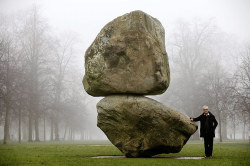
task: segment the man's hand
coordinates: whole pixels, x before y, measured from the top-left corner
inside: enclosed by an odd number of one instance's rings
[[[193,123],[193,118],[191,118],[190,119]]]

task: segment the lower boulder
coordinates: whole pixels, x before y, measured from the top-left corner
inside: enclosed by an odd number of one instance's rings
[[[97,105],[98,115],[98,122],[97,126],[103,131],[111,142],[122,152],[128,157],[150,157],[157,154],[166,153],[176,153],[180,152],[182,148],[191,136],[197,129],[197,125],[189,120],[187,116],[163,105],[155,100],[143,96],[121,95],[114,95],[103,98]]]

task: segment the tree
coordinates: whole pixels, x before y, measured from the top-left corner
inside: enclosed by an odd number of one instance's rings
[[[210,104],[212,108],[217,114],[218,119],[219,123],[219,135],[220,141],[221,143],[223,139],[222,136],[222,132],[223,120],[225,121],[227,118],[228,114],[228,110],[230,109],[232,102],[232,91],[230,87],[231,86],[231,82],[229,78],[227,73],[226,73],[218,62],[213,65],[215,66],[210,66],[214,69],[207,75],[207,80],[209,84],[208,88],[206,93],[209,95]],[[223,124],[226,125],[226,123]]]
[[[28,65],[26,71],[26,78],[29,89],[29,135],[28,141],[32,141],[32,125],[34,120],[35,130],[35,141],[39,141],[39,126],[40,110],[39,106],[41,97],[40,93],[43,89],[41,87],[43,80],[43,73],[46,68],[46,63],[49,63],[45,58],[49,55],[50,47],[49,37],[48,30],[48,26],[45,20],[44,21],[35,5],[32,9],[28,11],[28,14],[22,22],[22,27],[20,28],[19,35],[20,33],[19,39],[21,43],[22,47],[23,58],[25,59]]]
[[[53,96],[52,102],[53,100],[53,104],[52,108],[53,112],[51,115],[52,124],[53,124],[54,124],[55,134],[55,141],[59,141],[59,125],[60,110],[62,110],[64,103],[65,98],[62,97],[63,92],[64,94],[65,89],[65,85],[64,83],[66,75],[70,73],[67,72],[67,68],[70,62],[71,56],[72,58],[74,43],[74,37],[70,35],[64,35],[64,38],[62,38],[55,43],[57,43],[55,47],[57,47],[55,49],[52,67],[53,73],[52,80],[53,80],[52,84],[53,88],[52,90]],[[51,124],[51,128],[54,128],[53,127]]]
[[[25,14],[18,12],[19,17],[15,15],[15,19],[5,18],[0,15],[0,95],[0,125],[4,125],[4,142],[7,143],[10,137],[10,131],[13,137],[17,137],[20,143],[22,139],[33,141],[35,135],[35,141],[40,141],[40,126],[41,118],[43,118],[43,139],[46,140],[46,127],[49,119],[51,119],[51,140],[59,140],[64,126],[64,138],[66,138],[66,130],[70,128],[72,139],[76,133],[82,133],[83,127],[86,123],[82,123],[85,117],[83,111],[85,106],[84,93],[79,93],[83,88],[81,82],[81,77],[78,71],[80,67],[70,62],[75,54],[74,49],[75,36],[62,34],[60,38],[51,35],[46,21],[42,17],[36,6],[33,6],[32,10],[28,10]],[[71,75],[75,75],[73,79]]]
[[[191,117],[194,117],[201,114],[202,106],[206,104],[206,96],[201,96],[202,88],[204,88],[201,82],[203,78],[204,73],[206,73],[211,54],[210,50],[208,47],[213,39],[216,29],[214,24],[212,20],[205,22],[195,20],[193,23],[189,23],[182,21],[176,26],[175,30],[171,36],[170,34],[170,42],[168,43],[169,47],[168,50],[170,51],[169,56],[171,72],[171,81],[169,89],[162,99],[163,102],[166,101],[179,110],[186,113]],[[195,139],[199,139],[198,132],[195,136]]]
[[[246,133],[245,134],[246,129],[245,129],[247,124],[250,124],[250,46],[249,44],[240,52],[241,62],[238,66],[238,67],[234,75],[235,86],[232,86],[231,88],[234,92],[234,97],[236,101],[236,108],[241,111],[243,126],[243,131],[242,135],[244,140]],[[250,125],[248,130],[250,131]]]
[[[172,53],[173,68],[171,72],[174,73],[172,77],[172,85],[177,87],[173,89],[173,94],[178,97],[182,104],[181,109],[189,113],[193,116],[197,113],[199,106],[196,102],[197,96],[195,93],[199,83],[199,79],[201,78],[203,73],[205,72],[209,54],[206,47],[209,42],[210,42],[212,37],[215,30],[214,26],[211,20],[207,22],[202,22],[196,21],[191,24],[184,22],[180,22],[176,30],[172,36],[173,40],[169,43],[173,46],[172,48],[173,52]]]
[[[3,100],[2,104],[3,104],[5,109],[4,128],[4,139],[3,143],[6,144],[10,140],[9,125],[10,111],[14,109],[12,108],[11,107],[11,102],[13,101],[13,97],[12,96],[15,90],[16,86],[15,72],[17,70],[15,65],[16,65],[17,60],[15,56],[16,54],[16,45],[14,41],[13,25],[15,25],[11,22],[8,22],[6,17],[5,17],[1,15],[0,17],[1,21],[0,32],[0,63],[1,72],[0,89],[1,99]]]

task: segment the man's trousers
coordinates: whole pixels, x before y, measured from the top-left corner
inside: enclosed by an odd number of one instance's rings
[[[204,141],[205,153],[206,157],[208,157],[212,156],[213,148],[213,136],[206,136],[204,137]]]

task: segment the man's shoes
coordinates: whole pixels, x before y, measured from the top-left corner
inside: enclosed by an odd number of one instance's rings
[[[212,158],[212,156],[205,156],[205,158]]]

